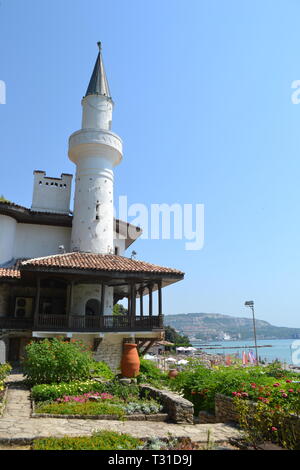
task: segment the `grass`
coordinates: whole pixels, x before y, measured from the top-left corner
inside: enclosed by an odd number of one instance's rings
[[[134,450],[143,445],[142,441],[128,434],[122,434],[111,431],[101,431],[103,432],[96,433],[90,437],[75,437],[53,438],[44,438],[35,440],[33,444],[33,450]]]
[[[114,415],[118,417],[124,416],[125,412],[120,406],[111,404],[94,402],[87,402],[83,403],[73,402],[68,402],[66,403],[47,403],[37,404],[35,411],[38,414],[42,413],[68,415],[68,414],[79,415]]]

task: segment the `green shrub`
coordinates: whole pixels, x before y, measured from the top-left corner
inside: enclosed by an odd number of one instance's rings
[[[74,415],[114,415],[119,418],[125,415],[125,411],[121,406],[113,404],[102,402],[92,402],[89,401],[84,403],[79,402],[53,403],[43,403],[39,404],[36,408],[36,413],[47,413],[51,414]]]
[[[29,343],[26,348],[26,358],[24,362],[24,374],[28,382],[34,385],[38,384],[68,382],[75,380],[83,380],[89,378],[90,374],[91,358],[91,353],[86,348],[82,342],[78,341],[67,342],[61,339],[54,338]]]
[[[147,360],[140,357],[140,373],[137,379],[138,383],[149,383],[155,386],[160,387],[165,385],[169,380],[167,374],[160,370],[151,360]]]
[[[100,377],[105,379],[110,380],[114,378],[114,374],[111,369],[105,362],[101,361],[97,362],[95,361],[93,362],[92,362],[90,371],[92,377]]]
[[[92,380],[88,380],[86,381],[75,381],[71,383],[47,384],[36,385],[31,390],[31,396],[36,401],[51,401],[67,395],[72,396],[79,395],[90,392],[106,392],[126,400],[130,397],[134,397],[138,398],[139,394],[139,390],[138,386],[132,385],[129,386],[123,385],[117,382],[102,383]]]
[[[91,437],[74,437],[36,439],[33,444],[33,450],[133,450],[138,448],[143,445],[143,441],[128,434],[122,434],[111,431],[101,431],[103,432],[96,433]]]
[[[3,381],[10,372],[12,368],[9,363],[4,363],[6,364],[0,364],[0,382]]]
[[[300,450],[300,433],[297,420],[292,420],[283,408],[279,406],[274,408],[268,403],[259,402],[253,407],[248,400],[244,400],[240,398],[235,398],[235,403],[239,416],[239,423],[243,433],[243,438],[252,446],[256,448],[265,441],[270,441],[281,446],[286,449],[291,450]]]
[[[232,397],[232,393],[238,390],[245,385],[250,384],[254,382],[258,385],[273,385],[274,381],[274,377],[270,376],[263,367],[248,367],[244,368],[238,367],[221,367],[213,369],[208,369],[200,365],[196,365],[191,362],[186,370],[179,373],[177,377],[170,383],[171,388],[182,392],[185,398],[193,402],[196,414],[201,410],[205,410],[210,412],[214,412],[215,402],[215,396],[217,392]]]

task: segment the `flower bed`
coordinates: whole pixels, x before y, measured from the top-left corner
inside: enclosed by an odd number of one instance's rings
[[[209,441],[204,447],[203,444],[193,442],[190,438],[149,439],[145,440],[136,438],[128,434],[122,434],[111,431],[101,431],[90,437],[74,437],[52,438],[39,438],[34,441],[32,447],[33,450],[186,450],[209,450],[214,446]]]
[[[191,360],[189,367],[175,378],[170,385],[173,389],[181,392],[185,398],[191,401],[194,405],[196,414],[203,410],[213,413],[215,408],[215,396],[219,393],[227,396],[232,397],[234,393],[243,393],[246,399],[248,394],[249,399],[257,399],[260,397],[268,399],[268,397],[263,396],[263,391],[267,391],[274,388],[275,383],[279,384],[282,391],[278,396],[279,399],[284,400],[284,394],[290,395],[289,389],[296,388],[290,385],[294,380],[300,379],[299,376],[272,366],[264,367],[220,367],[212,369],[206,369],[204,366],[194,365]],[[254,383],[256,388],[251,387]]]
[[[107,383],[105,384],[92,381],[92,384],[65,384],[61,386],[41,386],[35,387],[32,391],[32,398],[39,397],[39,401],[32,401],[32,406],[33,410],[32,417],[63,417],[99,419],[120,419],[124,418],[132,420],[146,420],[165,421],[168,417],[167,413],[162,413],[163,409],[163,405],[158,401],[153,399],[149,400],[139,400],[139,387],[128,385],[124,386],[117,383]],[[84,389],[85,387],[92,388],[92,391],[75,395],[63,395],[65,389],[73,390]],[[58,394],[61,395],[54,399],[44,399]],[[114,391],[114,394],[109,392]]]

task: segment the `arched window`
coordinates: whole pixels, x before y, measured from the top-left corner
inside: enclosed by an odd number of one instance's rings
[[[95,316],[100,314],[100,304],[99,300],[95,299],[89,299],[86,304],[85,309],[85,315],[88,316]]]

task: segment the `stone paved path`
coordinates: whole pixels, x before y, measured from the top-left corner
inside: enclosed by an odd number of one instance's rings
[[[3,416],[0,419],[0,443],[27,443],[38,437],[47,437],[78,436],[91,435],[94,431],[107,430],[129,433],[138,438],[157,437],[161,438],[167,437],[171,434],[174,437],[189,437],[196,442],[206,442],[208,430],[211,430],[214,442],[224,442],[233,437],[239,437],[239,431],[235,428],[221,423],[213,424],[180,425],[176,424],[138,421],[125,422],[119,421],[48,418],[30,418],[31,408],[29,396],[29,392],[22,383],[23,377],[21,373],[12,373],[7,380],[9,387],[7,398],[7,402]]]

